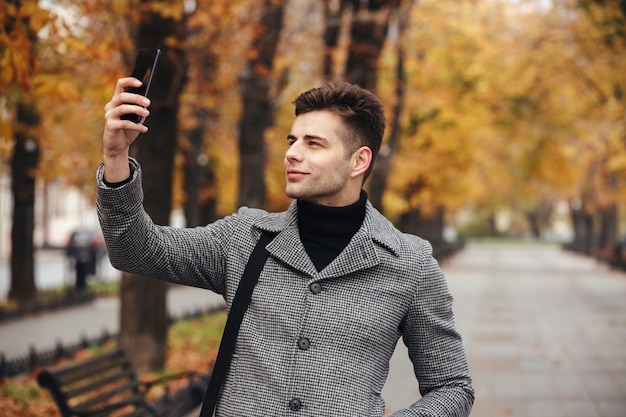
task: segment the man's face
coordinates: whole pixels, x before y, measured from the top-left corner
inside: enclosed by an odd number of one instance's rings
[[[325,110],[300,114],[295,120],[288,138],[289,147],[285,154],[284,162],[286,170],[286,193],[289,197],[325,206],[345,206],[353,203],[359,198],[358,189],[355,199],[354,185],[349,185],[353,158],[347,154],[343,139],[347,134],[343,120],[338,116]]]

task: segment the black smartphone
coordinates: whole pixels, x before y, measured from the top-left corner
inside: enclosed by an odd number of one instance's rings
[[[160,49],[142,49],[137,52],[137,54],[134,68],[131,76],[142,81],[142,86],[138,88],[128,87],[126,91],[142,95],[148,98],[150,90],[157,68],[161,52]],[[132,121],[136,123],[140,122],[142,116],[133,113],[129,114],[121,115],[121,119]]]

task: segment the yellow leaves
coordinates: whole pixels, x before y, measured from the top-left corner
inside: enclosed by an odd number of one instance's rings
[[[608,153],[608,160],[606,166],[607,172],[611,174],[626,178],[626,123],[618,129],[614,129],[608,137],[607,143]]]
[[[571,23],[576,14],[557,10],[517,9],[514,3],[474,2],[455,3],[425,0],[414,7],[406,46],[407,90],[402,124],[404,128],[399,152],[395,156],[389,189],[384,199],[385,207],[397,213],[418,207],[427,211],[437,207],[455,208],[465,203],[511,198],[527,199],[539,195],[558,195],[560,190],[570,190],[583,178],[588,167],[595,162],[602,173],[618,173],[623,176],[626,162],[623,133],[612,130],[616,120],[623,119],[626,64],[623,39],[607,47],[598,36],[587,36],[589,25],[582,22]],[[393,65],[385,63],[384,71],[391,72]],[[609,151],[607,140],[613,137],[613,146]],[[381,92],[390,95],[390,90],[381,88]]]
[[[0,165],[6,161],[8,161],[12,152],[14,144],[13,137],[13,125],[2,118],[0,118]]]
[[[42,28],[49,23],[51,18],[50,14],[47,10],[43,9],[38,5],[38,1],[22,1],[21,16],[27,18],[30,28],[34,33],[38,33]]]
[[[184,13],[184,2],[177,0],[154,0],[143,3],[141,8],[144,12],[148,11],[156,13],[163,17],[163,18],[170,19],[177,21],[181,21],[183,17]]]
[[[40,8],[36,0],[21,1],[20,7],[12,3],[4,4],[0,13],[0,24],[2,28],[0,35],[0,66],[2,70],[0,74],[0,95],[10,86],[16,84],[24,91],[28,90],[31,81],[36,71],[36,60],[34,54],[34,44],[36,40],[37,33],[49,20],[48,12]]]
[[[63,78],[56,74],[41,74],[35,78],[34,87],[35,94],[40,97],[47,96],[60,100],[67,103],[72,102],[76,102],[81,99],[81,94],[77,87],[75,79],[68,77]]]
[[[110,0],[109,5],[110,9],[113,13],[122,15],[130,12],[129,11],[139,6],[138,1],[128,0]]]
[[[27,90],[29,86],[35,71],[35,60],[32,54],[32,48],[30,40],[26,37],[19,33],[11,38],[5,36],[6,41],[4,48],[0,49],[0,67],[2,67],[2,72],[0,76],[0,92],[4,91],[7,87],[13,84],[17,84],[23,90]]]

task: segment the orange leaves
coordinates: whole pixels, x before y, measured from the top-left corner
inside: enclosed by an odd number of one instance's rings
[[[173,372],[192,371],[202,373],[211,369],[215,360],[226,318],[225,311],[209,314],[196,319],[179,321],[173,324],[168,331],[168,347],[165,372]],[[3,417],[28,417],[57,416],[59,412],[49,392],[38,387],[36,380],[37,370],[28,375],[17,378],[8,378],[0,381],[0,409]],[[102,349],[95,349],[79,350],[70,361],[79,361],[84,360],[100,353]],[[172,382],[170,388],[173,393],[187,381],[182,378],[178,383]],[[140,375],[141,380],[151,380],[160,375]],[[106,350],[114,347],[114,345],[106,345],[102,348]]]
[[[59,77],[59,75],[53,74],[41,74],[36,77],[34,81],[35,93],[38,97],[48,96],[54,99],[57,99],[67,103],[72,102],[76,102],[80,100],[81,94],[73,77]]]
[[[163,17],[163,18],[170,19],[177,21],[181,21],[183,17],[184,13],[184,3],[186,3],[182,1],[164,0],[150,0],[152,1],[142,3],[142,8],[144,12],[148,11],[157,13]]]
[[[554,199],[569,194],[583,179],[589,166],[606,178],[624,174],[625,149],[623,125],[626,61],[623,40],[606,45],[601,36],[589,36],[589,24],[574,10],[520,7],[513,2],[446,2],[425,0],[416,5],[412,14],[406,41],[407,90],[402,124],[404,128],[399,152],[394,158],[394,165],[384,206],[395,215],[416,207],[423,211],[431,211],[441,207],[454,210],[465,204],[525,204],[547,196]],[[602,185],[602,195],[613,195]],[[389,96],[388,88],[380,88]]]
[[[4,50],[0,59],[0,65],[3,69],[0,78],[0,85],[5,87],[16,83],[22,90],[28,90],[34,73],[34,57],[28,54],[28,49],[23,49],[28,46],[28,41],[21,37],[11,42],[8,49]]]
[[[33,47],[37,34],[49,20],[48,12],[39,8],[37,0],[21,1],[20,6],[12,3],[4,3],[0,14],[0,24],[3,29],[0,33],[0,69],[0,95],[9,87],[14,84],[18,85],[25,92],[29,87],[36,70],[36,60]]]

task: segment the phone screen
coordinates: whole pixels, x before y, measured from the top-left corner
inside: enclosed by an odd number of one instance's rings
[[[148,97],[150,90],[156,71],[161,51],[158,49],[142,49],[137,52],[135,66],[132,72],[131,76],[142,81],[142,86],[138,88],[127,88],[126,91],[142,95]],[[124,114],[121,119],[130,120],[136,123],[138,123],[142,118],[135,114]]]

